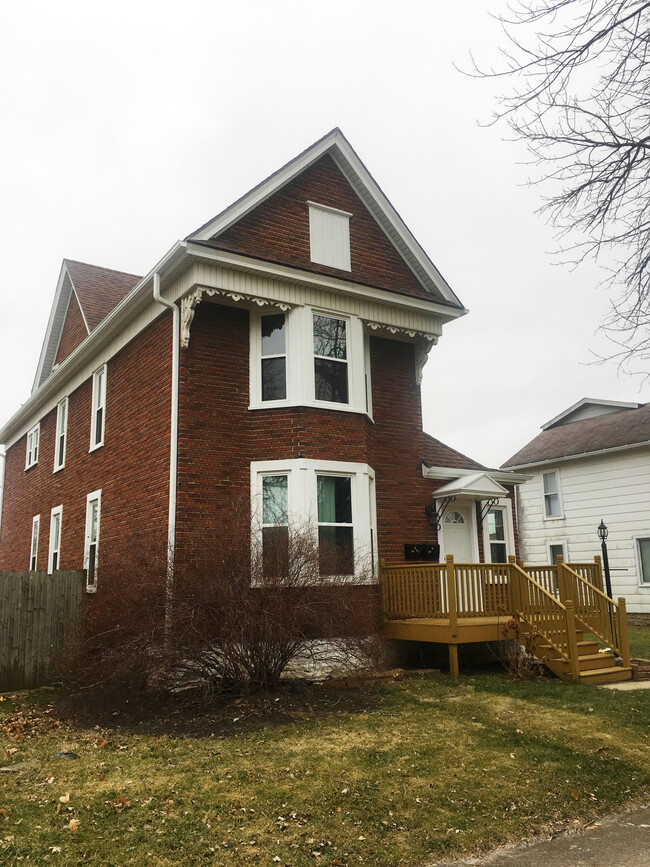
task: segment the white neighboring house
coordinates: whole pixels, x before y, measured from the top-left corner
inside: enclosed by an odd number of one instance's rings
[[[503,468],[531,473],[532,478],[517,488],[518,528],[521,554],[526,564],[537,565],[553,562],[559,553],[569,562],[588,562],[602,550],[597,530],[602,518],[610,532],[607,540],[613,597],[626,597],[629,612],[650,613],[650,404],[625,403],[584,398],[542,426],[542,432],[503,464]]]

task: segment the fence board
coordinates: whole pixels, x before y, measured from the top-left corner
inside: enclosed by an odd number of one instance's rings
[[[51,575],[42,572],[0,572],[0,691],[34,688],[47,682],[52,676],[54,663],[67,633],[71,629],[84,596],[85,574],[79,571],[56,572]]]

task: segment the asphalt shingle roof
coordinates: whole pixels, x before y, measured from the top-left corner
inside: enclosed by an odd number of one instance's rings
[[[71,278],[91,333],[132,289],[141,280],[140,276],[66,259],[65,263]]]
[[[422,459],[429,465],[434,466],[463,469],[486,470],[486,467],[450,447],[426,433],[423,433],[423,442],[424,442]]]

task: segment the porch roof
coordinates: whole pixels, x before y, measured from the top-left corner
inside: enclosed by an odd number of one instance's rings
[[[483,472],[469,475],[464,475],[438,488],[432,495],[437,499],[451,496],[462,497],[473,500],[479,500],[506,497],[509,491],[487,473]]]

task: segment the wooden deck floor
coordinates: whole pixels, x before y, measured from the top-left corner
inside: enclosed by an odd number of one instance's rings
[[[383,625],[383,637],[390,639],[434,642],[446,644],[460,644],[502,640],[508,637],[508,626],[509,616],[458,617],[455,630],[447,618],[414,618],[385,621]]]

